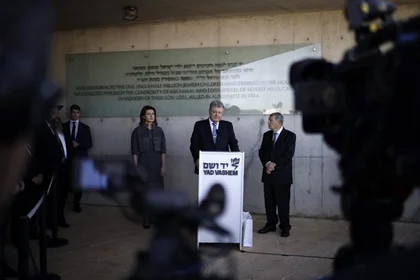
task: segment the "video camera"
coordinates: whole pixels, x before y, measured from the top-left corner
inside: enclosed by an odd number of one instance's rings
[[[119,194],[129,191],[130,208],[121,207],[121,211],[128,220],[138,223],[142,222],[138,219],[144,214],[145,209],[155,217],[154,232],[150,248],[145,252],[138,252],[137,262],[132,275],[127,279],[134,280],[159,280],[163,279],[186,280],[192,279],[215,280],[231,280],[233,276],[204,275],[204,263],[202,259],[203,255],[197,250],[197,243],[193,241],[196,237],[198,227],[203,227],[223,236],[229,237],[230,233],[216,223],[216,218],[223,213],[225,204],[225,194],[223,186],[217,184],[212,187],[205,198],[197,208],[193,206],[185,193],[172,190],[151,189],[147,187],[147,173],[140,167],[134,167],[129,160],[119,157],[99,157],[95,158],[81,158],[74,161],[73,184],[75,190],[98,192],[115,201],[119,204],[123,204],[119,199]],[[230,252],[222,246],[213,257],[225,256]],[[134,211],[130,214],[130,209]]]
[[[332,188],[340,194],[342,211],[346,219],[350,220],[351,245],[340,248],[334,263],[335,272],[371,262],[378,256],[392,251],[393,230],[392,223],[402,215],[405,201],[414,187],[420,183],[419,171],[420,165],[420,123],[415,115],[420,105],[420,72],[418,68],[420,61],[420,16],[403,22],[396,22],[391,18],[396,6],[373,0],[347,0],[345,15],[349,23],[349,29],[355,32],[356,45],[346,52],[341,62],[334,64],[322,59],[308,59],[294,63],[290,70],[290,82],[294,90],[296,110],[301,111],[304,130],[309,133],[322,133],[327,144],[341,155],[339,166],[343,182],[342,186]]]

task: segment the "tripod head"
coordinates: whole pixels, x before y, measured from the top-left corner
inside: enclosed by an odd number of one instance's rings
[[[345,53],[342,60],[337,65],[322,59],[309,59],[297,62],[290,68],[290,81],[294,90],[296,109],[302,113],[303,129],[309,133],[322,133],[327,144],[340,154],[340,170],[343,181],[342,186],[333,188],[341,197],[341,206],[344,217],[350,221],[351,245],[339,251],[334,264],[335,272],[355,265],[368,263],[379,255],[390,251],[393,237],[392,223],[402,215],[405,201],[420,180],[418,172],[420,165],[419,125],[415,113],[420,105],[420,93],[418,64],[420,60],[420,17],[402,22],[395,22],[392,18],[395,6],[377,1],[364,1],[348,0],[345,14],[349,24],[349,29],[355,32],[356,45]]]

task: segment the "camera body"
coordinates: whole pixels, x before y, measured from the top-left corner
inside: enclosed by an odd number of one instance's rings
[[[340,155],[339,167],[343,181],[342,186],[332,188],[341,195],[341,206],[344,217],[350,221],[350,232],[352,243],[337,254],[334,266],[335,270],[341,270],[349,266],[367,262],[371,259],[391,249],[393,235],[392,222],[402,215],[404,203],[414,187],[420,183],[420,177],[417,171],[420,167],[420,144],[419,123],[416,119],[416,111],[420,104],[420,73],[417,66],[420,62],[420,17],[397,23],[392,20],[392,14],[395,10],[395,6],[377,1],[357,1],[348,0],[346,10],[346,16],[349,22],[349,28],[355,32],[356,45],[345,53],[342,61],[336,64],[331,63],[323,59],[308,59],[294,63],[290,70],[290,82],[294,90],[296,110],[302,113],[303,129],[308,133],[322,133],[326,143]],[[382,23],[372,22],[379,19]]]
[[[50,114],[50,110],[60,97],[60,88],[47,78],[48,61],[51,38],[51,28],[53,20],[52,6],[49,0],[27,1],[0,1],[1,8],[0,13],[0,124],[2,128],[0,132],[0,142],[6,142],[11,143],[21,136],[31,136],[37,128],[46,118]]]
[[[137,253],[137,263],[127,280],[157,280],[161,279],[186,280],[190,279],[215,280],[231,280],[233,276],[203,275],[203,267],[202,254],[198,251],[196,242],[190,242],[195,239],[198,228],[203,227],[220,235],[229,237],[230,233],[217,224],[216,219],[223,213],[225,205],[225,188],[219,184],[213,185],[197,209],[190,201],[187,194],[176,190],[163,190],[149,187],[147,174],[142,166],[136,166],[125,157],[117,156],[105,156],[92,158],[75,158],[73,164],[72,185],[74,190],[82,190],[86,192],[98,192],[120,204],[119,194],[129,192],[130,210],[125,207],[121,208],[122,213],[127,219],[136,223],[142,223],[141,216],[146,213],[154,217],[154,232],[148,250]],[[221,250],[219,255],[225,255],[229,251]]]

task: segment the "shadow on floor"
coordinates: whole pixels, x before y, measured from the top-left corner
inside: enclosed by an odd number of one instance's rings
[[[230,258],[223,257],[209,260],[205,268],[205,272],[229,273],[234,267],[237,279],[291,280],[296,279],[302,280],[316,279],[329,273],[334,255],[339,247],[348,241],[347,228],[347,223],[343,221],[315,219],[292,218],[292,229],[290,238],[281,238],[278,231],[259,236],[256,231],[265,224],[263,216],[255,216],[254,221],[254,235],[252,248],[244,248],[244,252],[240,252],[238,248],[233,251]],[[135,253],[140,250],[146,250],[153,230],[146,230],[140,225],[134,224],[121,215],[119,208],[110,206],[85,206],[82,213],[78,214],[71,212],[68,217],[70,229],[61,229],[58,236],[68,238],[70,245],[60,248],[48,250],[48,271],[60,274],[63,280],[110,280],[123,279],[129,275],[135,262]],[[395,229],[395,239],[397,243],[409,244],[415,242],[420,233],[420,224],[397,223]],[[16,263],[16,250],[8,248],[8,256],[12,265]],[[37,257],[37,242],[33,241],[31,247],[33,252]],[[203,250],[214,247],[206,245],[202,246]]]

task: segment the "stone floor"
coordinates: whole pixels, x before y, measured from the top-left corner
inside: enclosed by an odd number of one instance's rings
[[[230,258],[215,259],[207,265],[206,272],[216,271],[222,274],[235,267],[236,279],[259,279],[276,280],[281,279],[296,280],[316,279],[329,274],[333,256],[337,249],[348,241],[347,232],[347,222],[341,221],[295,218],[292,219],[292,229],[290,238],[280,238],[278,232],[261,235],[255,233],[264,223],[264,217],[257,215],[254,219],[254,243],[252,248],[244,248],[245,252],[240,252],[238,248],[233,251]],[[48,250],[48,259],[49,271],[59,274],[63,280],[108,280],[122,279],[130,273],[130,269],[134,264],[135,251],[146,249],[153,230],[145,230],[140,226],[129,221],[120,213],[121,208],[97,206],[85,206],[81,214],[69,213],[68,221],[72,226],[68,229],[60,230],[59,235],[69,239],[69,245],[61,248]],[[396,242],[407,244],[414,242],[420,235],[420,225],[401,223],[396,225]],[[37,242],[33,241],[31,246],[34,254],[37,254]],[[8,248],[10,258],[15,258],[14,250]],[[208,250],[207,246],[203,246],[203,250]],[[234,261],[233,265],[226,260]]]

